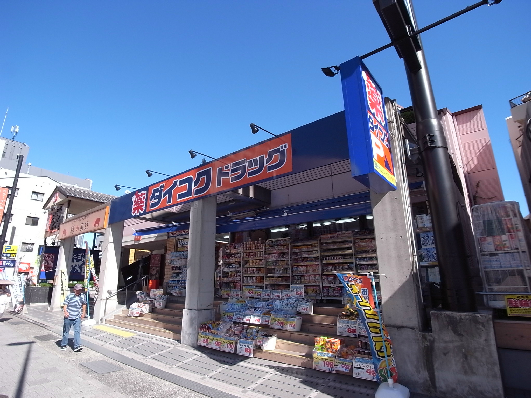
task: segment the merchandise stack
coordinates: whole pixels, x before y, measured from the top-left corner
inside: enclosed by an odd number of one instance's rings
[[[167,284],[167,292],[172,295],[181,297],[185,296],[186,288],[187,267],[188,249],[188,236],[182,236],[180,237],[168,239],[167,246],[166,263],[171,275]]]

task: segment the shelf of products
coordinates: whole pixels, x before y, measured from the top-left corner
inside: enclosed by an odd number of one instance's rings
[[[242,290],[242,244],[230,244],[222,249],[222,262],[220,276],[220,294],[222,298],[228,298],[230,295],[232,290]]]
[[[278,239],[270,239],[266,241],[264,258],[265,262],[265,288],[273,290],[288,290],[291,283],[290,250],[290,238],[280,238]]]
[[[355,272],[354,244],[352,231],[346,231],[333,234],[322,235],[320,238],[320,254],[322,274],[322,299],[342,299],[343,295],[343,287],[338,283],[338,279],[334,274],[337,272]]]
[[[243,243],[242,266],[242,286],[247,287],[253,287],[259,289],[264,289],[265,267],[264,256],[265,244],[260,240],[256,242],[251,242],[253,241]]]
[[[305,297],[316,299],[321,298],[321,273],[319,249],[319,240],[309,240],[305,241],[295,242],[291,244],[291,257],[292,283],[296,285],[304,285]]]
[[[167,265],[169,266],[169,270],[171,274],[167,284],[167,289],[168,293],[177,296],[185,296],[186,292],[187,263],[188,253],[188,237],[186,236],[175,238],[175,239],[170,251],[167,252],[166,257]]]
[[[376,241],[374,235],[360,235],[356,234],[354,238],[355,262],[357,271],[361,273],[368,272],[378,272],[378,264],[376,252]]]
[[[517,202],[495,202],[472,207],[472,216],[474,228],[474,233],[479,254],[480,266],[486,293],[531,293],[531,267],[528,250],[529,234],[523,226],[524,222]],[[486,296],[487,305],[494,308],[506,308],[505,294],[493,294]]]

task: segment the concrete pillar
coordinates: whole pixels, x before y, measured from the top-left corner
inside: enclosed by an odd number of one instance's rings
[[[399,382],[412,390],[427,393],[433,392],[433,377],[428,370],[425,358],[427,347],[423,339],[430,338],[422,333],[423,326],[422,306],[415,251],[410,199],[404,155],[402,130],[395,113],[394,103],[386,103],[395,172],[397,180],[397,189],[384,194],[371,193],[379,268],[382,299],[382,309],[384,321],[393,343],[393,352],[397,366]]]
[[[213,320],[214,314],[214,277],[215,269],[216,197],[215,196],[195,201],[192,205],[190,215],[189,242],[188,251],[186,293],[185,308],[183,312],[181,339],[182,343],[193,347],[197,346],[197,337],[199,325],[206,321]]]
[[[50,310],[53,311],[61,310],[62,304],[62,288],[61,277],[62,273],[66,273],[66,286],[62,286],[66,290],[68,290],[68,278],[71,267],[75,237],[70,237],[60,241],[60,245],[59,250],[56,270],[54,279],[54,283],[51,301]]]
[[[106,229],[104,239],[102,246],[102,257],[99,280],[99,296],[97,301],[93,310],[93,318],[97,323],[101,323],[106,315],[113,312],[117,307],[117,297],[116,295],[108,299],[108,290],[115,294],[118,284],[118,278],[121,254],[121,248],[123,236],[123,230],[124,222],[122,221],[109,225]]]

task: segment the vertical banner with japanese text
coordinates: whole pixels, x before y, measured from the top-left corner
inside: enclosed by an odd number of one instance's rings
[[[350,157],[352,176],[372,190],[378,193],[385,193],[396,188],[396,180],[391,150],[390,136],[381,89],[369,71],[360,58],[356,57],[341,64],[340,69],[345,111],[345,116]]]
[[[349,273],[338,273],[337,276],[346,289],[347,293],[357,308],[361,319],[364,323],[369,339],[374,368],[379,381],[384,382],[388,380],[388,367],[392,378],[397,383],[397,373],[395,361],[392,352],[392,343],[384,325],[381,321],[379,315],[375,309],[373,292],[370,278],[366,276],[360,276]]]

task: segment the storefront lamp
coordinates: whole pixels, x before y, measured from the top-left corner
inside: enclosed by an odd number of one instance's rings
[[[329,67],[321,68],[322,72],[328,77],[333,77],[338,74],[340,70],[339,66],[333,66]]]
[[[116,191],[118,191],[122,188],[126,188],[130,189],[137,190],[137,188],[130,187],[116,184],[114,187],[115,187]]]
[[[146,173],[148,177],[150,177],[154,174],[157,174],[169,177],[171,177],[170,175],[158,172],[151,170],[146,170]]]
[[[197,151],[191,150],[189,150],[190,157],[193,159],[199,154],[200,155],[205,156],[213,160],[216,160],[216,158],[214,158],[208,155],[206,155]]]
[[[269,131],[253,123],[250,123],[250,127],[253,134],[255,134],[260,130],[261,130],[268,133],[273,136],[278,137],[276,134],[272,133]]]

